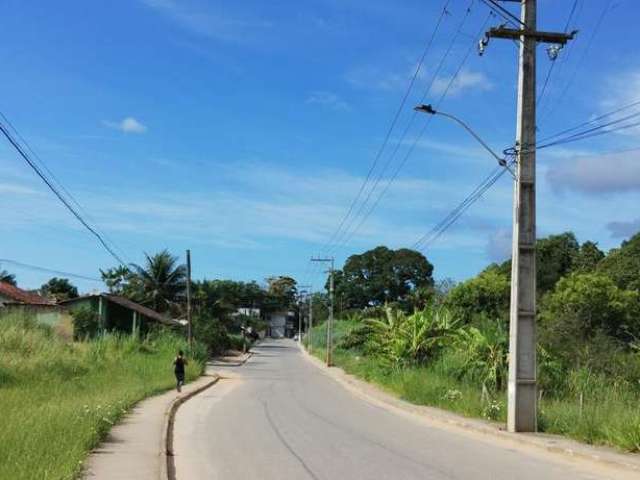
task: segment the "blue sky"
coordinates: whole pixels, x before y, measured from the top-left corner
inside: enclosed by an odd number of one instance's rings
[[[319,287],[323,278],[306,260],[324,248],[365,178],[445,1],[320,0],[308,2],[163,0],[28,2],[9,1],[2,14],[0,108],[85,211],[88,219],[101,229],[129,261],[141,262],[143,253],[167,248],[178,255],[192,248],[194,278],[263,279],[269,275],[288,274]],[[438,117],[418,139],[425,118],[419,118],[403,139],[401,135],[428,83],[433,83],[426,100],[438,99],[469,48],[476,44],[489,10],[479,1],[452,0],[390,141],[371,177],[381,179],[370,200],[375,200],[406,156],[407,160],[372,214],[346,245],[331,249],[340,265],[348,255],[382,244],[394,247],[410,246],[462,200],[496,164],[457,126]],[[538,235],[574,230],[580,240],[593,239],[607,250],[640,228],[640,151],[612,152],[640,147],[640,131],[631,130],[539,152]],[[639,35],[635,22],[640,12],[637,2],[580,0],[569,27],[581,30],[575,42],[561,52],[538,112],[539,138],[640,98]],[[115,262],[61,205],[4,140],[0,144],[0,258],[91,276]],[[482,58],[472,51],[440,107],[467,120],[498,151],[514,140],[517,48],[511,42],[492,40]],[[509,254],[512,184],[506,175],[426,252],[438,278],[464,279]],[[544,30],[564,30],[573,1],[539,0],[539,25]],[[37,287],[52,275],[4,264],[0,267],[15,272],[22,287]],[[550,62],[542,45],[539,50],[539,85],[544,81]],[[605,5],[610,6],[592,43],[588,42]],[[74,280],[84,291],[103,287],[98,283]],[[452,47],[439,72],[436,68],[452,41]],[[498,25],[501,19],[491,18],[486,25]]]

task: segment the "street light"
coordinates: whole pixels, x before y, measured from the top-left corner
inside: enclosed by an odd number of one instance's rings
[[[500,166],[507,168],[515,179],[515,174],[509,168],[506,159],[500,156],[491,149],[486,142],[463,121],[455,116],[450,114],[435,110],[431,104],[423,104],[413,107],[415,111],[433,115],[438,115],[446,117],[456,122],[464,128],[495,158]]]

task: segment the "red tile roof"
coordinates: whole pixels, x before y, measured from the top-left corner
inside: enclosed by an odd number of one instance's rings
[[[8,298],[10,302],[35,305],[55,305],[55,302],[52,301],[35,293],[26,291],[4,282],[0,282],[0,296]]]

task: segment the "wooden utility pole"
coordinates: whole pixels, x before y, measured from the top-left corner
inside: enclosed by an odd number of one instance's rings
[[[191,309],[191,260],[190,251],[188,248],[186,251],[187,274],[186,285],[187,307],[187,326],[188,342],[191,347],[193,343],[192,314]]]
[[[508,393],[508,430],[512,432],[532,432],[537,430],[536,355],[536,191],[536,48],[538,42],[565,44],[574,34],[543,32],[536,31],[536,0],[521,0],[520,26],[515,29],[503,27],[491,28],[487,34],[487,38],[503,38],[520,41],[516,143],[517,167],[514,197],[510,327]]]

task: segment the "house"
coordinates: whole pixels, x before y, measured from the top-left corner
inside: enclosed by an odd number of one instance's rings
[[[182,328],[182,324],[178,321],[169,318],[151,309],[121,296],[104,293],[95,293],[60,302],[64,306],[73,312],[83,309],[88,309],[98,315],[100,330],[114,330],[126,332],[139,331],[143,333],[148,332],[153,324]]]
[[[24,290],[5,282],[0,282],[0,317],[11,314],[24,315],[35,318],[38,323],[45,324],[55,328],[59,333],[69,336],[72,334],[72,321],[70,316],[66,310],[58,305],[53,301],[38,294],[33,292]]]
[[[267,336],[274,338],[292,337],[294,333],[295,317],[295,313],[291,311],[286,311],[281,311],[270,312],[266,316],[267,326]]]

